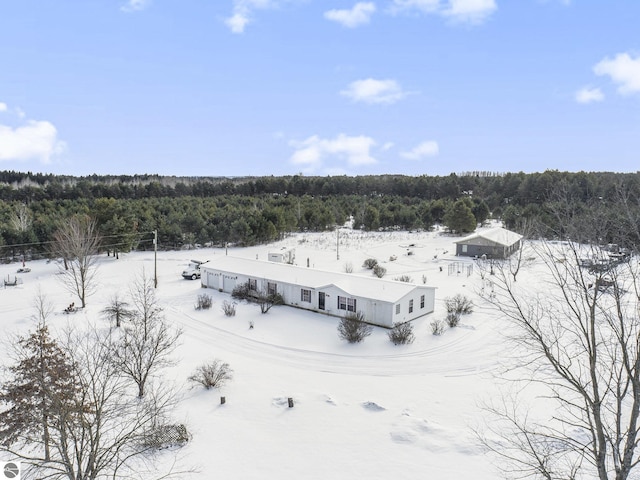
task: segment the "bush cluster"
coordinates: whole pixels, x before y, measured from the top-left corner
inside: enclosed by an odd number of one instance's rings
[[[200,365],[192,375],[188,377],[189,381],[202,385],[207,389],[218,388],[222,387],[227,382],[233,378],[233,372],[228,363],[225,363],[218,359],[214,359],[213,361]]]
[[[222,310],[227,317],[235,316],[236,314],[236,303],[225,300],[222,304]]]
[[[405,323],[401,324],[397,324],[388,332],[388,336],[391,342],[395,345],[409,344],[413,343],[415,337],[413,333],[413,325],[410,323]]]
[[[373,267],[373,273],[376,277],[381,278],[385,275],[387,271],[386,268],[378,264]]]
[[[212,299],[211,295],[203,294],[198,295],[198,296],[196,304],[195,309],[198,310],[210,309],[212,305]]]
[[[373,327],[365,322],[365,318],[363,312],[359,312],[355,313],[350,313],[341,319],[338,326],[338,333],[340,338],[349,342],[350,343],[359,343],[372,333]]]
[[[378,262],[376,259],[372,258],[369,258],[365,260],[363,264],[363,267],[369,269],[373,269],[377,264],[378,266]]]

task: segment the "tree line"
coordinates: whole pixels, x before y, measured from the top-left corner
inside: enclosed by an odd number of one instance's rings
[[[114,255],[134,249],[151,248],[155,231],[158,236],[158,247],[173,249],[188,245],[222,245],[230,243],[248,245],[273,241],[291,232],[328,230],[351,219],[355,227],[367,230],[392,229],[429,229],[438,223],[457,233],[468,233],[490,217],[501,219],[507,228],[521,231],[525,223],[538,225],[537,235],[553,238],[563,235],[562,227],[553,215],[558,203],[572,209],[576,216],[597,208],[605,218],[620,216],[616,207],[623,195],[632,200],[640,197],[639,173],[579,172],[575,173],[552,171],[537,173],[474,174],[441,176],[405,176],[401,175],[308,177],[303,176],[223,178],[219,177],[163,177],[154,175],[74,177],[0,171],[0,256],[6,259],[32,254],[45,255],[61,222],[74,215],[88,215],[95,219],[102,240],[101,249]]]

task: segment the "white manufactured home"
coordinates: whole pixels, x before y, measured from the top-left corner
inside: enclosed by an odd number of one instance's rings
[[[362,312],[366,322],[383,327],[391,328],[396,324],[408,322],[433,312],[435,303],[435,287],[426,286],[343,273],[330,272],[280,263],[267,262],[256,260],[225,256],[213,259],[202,267],[201,283],[205,287],[216,289],[230,294],[237,285],[247,284],[251,290],[270,294],[277,293],[283,296],[286,305],[343,318],[349,313]]]

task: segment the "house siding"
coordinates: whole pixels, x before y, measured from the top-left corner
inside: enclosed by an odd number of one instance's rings
[[[435,287],[415,286],[411,292],[398,300],[394,302],[354,295],[335,285],[326,285],[322,287],[316,287],[299,283],[293,284],[275,279],[237,273],[228,270],[218,269],[213,266],[207,266],[201,278],[202,286],[216,289],[226,293],[231,294],[236,285],[246,283],[251,279],[256,281],[256,291],[266,292],[268,283],[274,283],[277,291],[283,298],[286,305],[342,318],[352,312],[338,308],[338,296],[356,300],[356,312],[362,312],[367,322],[379,326],[390,328],[397,323],[404,323],[433,312],[435,303]],[[325,293],[325,310],[320,310],[319,305],[319,292]],[[301,294],[302,289],[310,290],[310,302],[302,301]],[[398,302],[402,304],[401,315],[395,315],[395,306]],[[414,311],[409,315],[408,304],[412,298],[414,303]],[[425,296],[425,308],[420,308],[421,295]]]

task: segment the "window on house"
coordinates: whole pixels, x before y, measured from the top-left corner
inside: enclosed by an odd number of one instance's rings
[[[347,310],[351,312],[355,312],[356,310],[356,299],[352,298],[348,298],[347,301]]]
[[[311,301],[311,291],[307,289],[301,289],[301,301],[310,303]]]
[[[425,295],[422,295],[420,299],[420,307],[422,310],[425,306]]]
[[[254,291],[258,290],[257,289],[257,280],[255,279],[249,279],[248,282],[249,290]]]
[[[412,313],[413,311],[413,309],[414,303],[412,298],[410,301],[409,299],[409,313]]]
[[[400,314],[400,304],[396,304],[395,312],[396,314]]]
[[[273,282],[268,282],[267,285],[267,294],[270,295],[275,295],[277,292],[277,284]]]
[[[468,249],[468,245],[464,244],[462,246],[462,251],[463,253],[467,253]]]
[[[339,296],[338,297],[338,309],[352,312],[356,312],[356,299]]]

